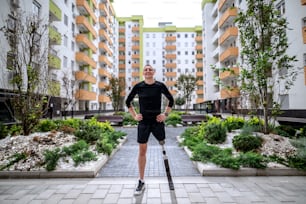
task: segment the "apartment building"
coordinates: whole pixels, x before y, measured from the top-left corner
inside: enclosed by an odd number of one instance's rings
[[[203,33],[204,39],[203,43],[204,65],[204,82],[205,104],[211,109],[218,112],[229,112],[235,109],[241,108],[239,85],[237,78],[240,72],[239,68],[240,58],[239,51],[240,49],[238,28],[234,21],[240,9],[242,10],[246,8],[246,2],[243,0],[218,0],[216,1],[202,1]],[[287,19],[290,28],[287,32],[289,47],[287,51],[288,55],[297,57],[297,62],[293,65],[297,68],[300,68],[297,78],[293,86],[288,93],[281,93],[275,97],[279,97],[282,102],[280,109],[294,111],[298,116],[299,110],[306,110],[306,73],[305,69],[306,61],[306,57],[305,53],[306,49],[305,38],[306,32],[305,28],[306,22],[306,6],[305,0],[296,0],[292,1],[286,0],[280,0],[275,3],[276,8],[280,10],[282,15]],[[223,72],[218,69],[211,69],[212,66],[218,68],[224,67],[232,69],[232,71]],[[215,79],[216,75],[225,86],[232,88],[225,90]]]
[[[167,86],[174,97],[180,96],[180,94],[175,86],[176,81],[181,74],[191,74],[197,77],[197,89],[192,95],[192,100],[191,104],[188,108],[192,109],[194,105],[202,103],[204,101],[203,92],[203,87],[202,36],[202,27],[179,28],[168,22],[161,22],[158,27],[143,27],[143,16],[132,16],[132,17],[118,18],[119,26],[119,76],[125,79],[126,85],[125,93],[129,93],[132,87],[137,83],[142,80],[142,70],[145,64],[150,64],[156,69],[155,80],[163,81]]]
[[[115,17],[115,13],[110,0],[37,0],[31,0],[32,5],[26,0],[18,0],[10,1],[8,0],[3,2],[1,8],[1,25],[5,25],[6,18],[14,18],[14,12],[18,11],[28,13],[36,12],[48,27],[49,43],[48,70],[50,78],[52,82],[49,88],[50,104],[54,110],[53,115],[60,116],[68,112],[81,111],[90,111],[97,112],[100,110],[112,110],[112,103],[105,90],[109,82],[110,77],[118,75],[117,57],[118,25]],[[13,91],[9,84],[9,77],[3,77],[0,87],[5,93]],[[1,69],[5,74],[7,59],[1,58]],[[6,53],[10,48],[7,43],[6,45],[1,47]],[[2,34],[1,40],[6,41]]]

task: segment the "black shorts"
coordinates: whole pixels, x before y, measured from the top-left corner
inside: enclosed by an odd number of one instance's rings
[[[162,121],[161,123],[156,121],[148,122],[144,122],[140,121],[140,122],[138,125],[138,135],[137,142],[141,144],[143,144],[147,143],[150,135],[151,132],[159,142],[165,139],[165,125]]]

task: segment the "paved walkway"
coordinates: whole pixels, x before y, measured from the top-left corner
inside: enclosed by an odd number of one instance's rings
[[[120,149],[101,170],[97,176],[98,177],[136,177],[139,175],[137,159],[138,157],[137,128],[115,128],[118,130],[123,131],[127,133],[127,141]],[[165,148],[168,158],[170,166],[171,175],[180,177],[181,176],[200,176],[200,174],[182,147],[179,147],[176,137],[180,135],[185,129],[185,127],[181,127],[179,128],[166,128],[166,141]],[[153,135],[151,135],[149,139],[148,145],[147,156],[147,163],[145,173],[145,177],[152,176],[161,177],[166,176],[165,167],[164,168],[162,149],[161,147]]]
[[[138,173],[137,166],[137,153],[136,132],[134,128],[124,129],[128,134],[128,140],[99,173],[97,178],[75,179],[0,179],[0,204],[15,203],[29,203],[34,204],[39,203],[80,204],[109,203],[128,204],[132,203],[161,204],[183,204],[210,203],[214,204],[223,203],[239,204],[258,203],[276,204],[281,203],[292,203],[305,204],[306,198],[306,177],[301,176],[263,177],[204,177],[199,174],[185,153],[178,145],[175,137],[185,129],[183,128],[167,128],[167,132],[166,149],[169,159],[171,171],[175,187],[175,191],[170,191],[168,185],[162,160],[161,148],[152,136],[149,142],[148,157],[148,163],[146,171],[146,191],[140,196],[135,197],[133,194],[136,185]]]

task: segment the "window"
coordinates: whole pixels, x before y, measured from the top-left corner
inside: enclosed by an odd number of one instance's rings
[[[74,51],[75,49],[75,45],[74,41],[71,41],[71,50]]]
[[[7,52],[7,69],[10,70],[14,70],[15,62],[15,58],[13,53],[11,52]]]
[[[67,48],[68,44],[68,38],[65,34],[64,37],[64,46],[66,46]]]
[[[306,53],[303,54],[304,66],[306,66]]]
[[[72,33],[73,38],[75,35],[75,24],[73,22],[71,25]]]
[[[73,72],[74,68],[74,62],[75,61],[71,60],[71,69]]]
[[[285,13],[285,1],[283,0],[281,2],[276,5],[277,10],[280,12],[280,15],[284,15]]]
[[[188,55],[188,51],[185,51],[185,55]]]
[[[188,34],[185,34],[185,38],[188,38]]]
[[[64,15],[64,23],[67,27],[68,25],[68,17],[65,13]]]
[[[67,67],[68,60],[66,56],[64,56],[63,65],[64,68],[68,68]]]
[[[34,15],[39,16],[40,14],[41,5],[36,1],[34,0],[32,4],[33,13]]]

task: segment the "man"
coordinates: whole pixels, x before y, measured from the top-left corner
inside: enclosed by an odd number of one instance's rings
[[[165,129],[164,122],[167,116],[171,110],[174,102],[174,100],[167,87],[161,82],[154,80],[155,69],[153,69],[151,65],[146,65],[143,71],[144,81],[140,82],[134,86],[126,100],[126,104],[130,113],[135,120],[139,121],[138,126],[138,134],[137,141],[139,144],[138,167],[139,169],[139,178],[138,185],[135,191],[135,195],[139,195],[145,190],[144,175],[146,161],[147,143],[151,132],[157,140],[162,141],[165,139]],[[137,94],[139,98],[140,113],[136,113],[134,108],[131,104],[132,101]],[[168,104],[163,113],[161,111],[161,105],[162,93],[168,100]]]

